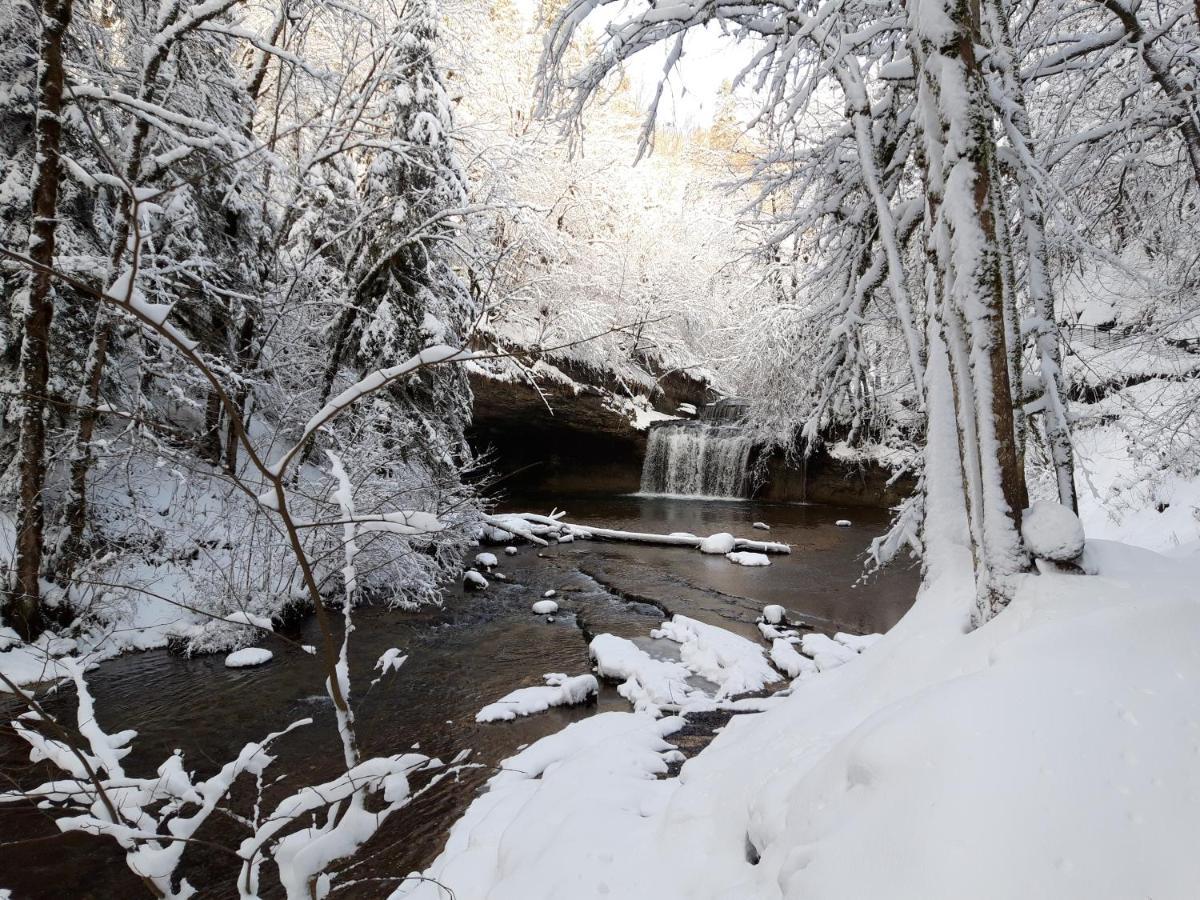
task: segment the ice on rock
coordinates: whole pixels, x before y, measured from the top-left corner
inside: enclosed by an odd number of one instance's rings
[[[552,600],[539,600],[532,604],[532,612],[541,615],[552,615],[558,611],[558,604]]]
[[[844,664],[857,656],[855,651],[823,634],[808,634],[802,638],[801,647],[804,654],[812,658],[819,670],[824,671]]]
[[[726,533],[716,533],[702,540],[699,547],[700,551],[705,554],[722,555],[729,553],[735,549],[735,539],[732,534]]]
[[[1021,531],[1026,546],[1032,555],[1038,558],[1056,562],[1068,562],[1076,559],[1082,554],[1085,538],[1083,528],[1078,516],[1067,507],[1053,501],[1039,501],[1023,512]]]
[[[501,721],[510,721],[520,716],[525,716],[544,711],[552,707],[584,703],[598,692],[598,683],[595,676],[588,674],[572,677],[559,673],[544,675],[545,685],[523,688],[513,691],[499,700],[486,706],[475,715],[476,722],[483,723]]]
[[[765,622],[774,625],[778,625],[786,621],[786,609],[780,605],[771,604],[764,607],[762,615]]]
[[[273,659],[273,652],[263,648],[244,648],[230,654],[225,658],[224,665],[229,668],[244,668],[262,665]]]
[[[484,552],[476,555],[475,562],[477,565],[489,570],[498,565],[498,560],[496,556],[489,552]]]
[[[762,521],[757,521],[752,523],[752,527],[755,529],[770,531],[770,526]]]
[[[469,569],[464,574],[464,586],[481,590],[488,588],[488,582],[479,572],[474,569]]]
[[[726,553],[726,558],[738,565],[749,567],[760,567],[772,565],[767,555],[759,553],[746,551]]]

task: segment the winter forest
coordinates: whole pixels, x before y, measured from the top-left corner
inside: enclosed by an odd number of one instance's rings
[[[0,0],[0,898],[383,898],[387,900],[830,900],[1194,897],[1200,875],[1200,656],[1200,28],[1200,5],[1174,0],[330,0]]]

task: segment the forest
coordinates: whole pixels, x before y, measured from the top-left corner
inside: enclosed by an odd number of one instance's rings
[[[1169,0],[149,0],[0,0],[0,899],[160,897],[434,900],[789,900],[883,898],[1192,898],[1200,877],[1191,840],[1200,830],[1200,362],[1200,4]]]

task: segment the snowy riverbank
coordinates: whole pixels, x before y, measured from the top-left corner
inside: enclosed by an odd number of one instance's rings
[[[1086,548],[1087,575],[1029,575],[1014,602],[985,627],[964,634],[961,595],[971,590],[966,559],[927,587],[909,615],[881,641],[849,664],[807,679],[761,714],[735,717],[705,752],[687,763],[677,779],[664,779],[679,718],[624,712],[596,716],[540,741],[509,760],[454,828],[444,853],[425,874],[454,891],[458,900],[614,897],[624,898],[1071,897],[1189,897],[1200,871],[1188,841],[1200,828],[1200,788],[1197,783],[1200,660],[1193,637],[1200,628],[1199,560],[1169,558],[1125,545],[1095,541]],[[433,880],[402,885],[394,898],[449,897]]]

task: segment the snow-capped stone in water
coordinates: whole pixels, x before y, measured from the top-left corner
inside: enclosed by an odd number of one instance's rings
[[[852,524],[850,520],[840,519],[835,522],[836,527],[851,527]]]
[[[738,565],[750,567],[757,567],[768,566],[772,563],[767,555],[760,553],[745,551],[739,552],[731,552],[726,554],[726,558]]]
[[[515,556],[518,552],[517,547],[513,546],[506,546],[504,549],[504,553],[509,556]]]
[[[271,651],[263,648],[243,648],[228,655],[224,663],[227,668],[241,668],[258,666],[264,664],[272,659],[273,655]]]
[[[506,581],[507,577],[504,573],[500,572],[492,573],[492,577],[500,581]]]
[[[765,622],[772,625],[777,625],[783,623],[786,619],[786,610],[780,605],[771,604],[764,607],[762,615]]]
[[[552,600],[538,600],[532,606],[532,612],[541,615],[551,615],[558,611],[558,604]]]
[[[734,550],[735,542],[733,535],[726,533],[717,533],[702,540],[699,548],[702,553],[718,555],[717,554],[723,555],[729,553]]]
[[[546,591],[543,595],[543,597],[548,598],[554,597],[556,595],[556,591],[553,589],[551,589]]]
[[[469,569],[464,574],[463,580],[466,587],[482,590],[488,588],[488,582],[479,572],[473,569]]]
[[[476,554],[475,560],[476,564],[489,570],[499,564],[496,556],[489,552]]]
[[[753,528],[761,530],[770,530],[770,526],[763,522],[754,522],[752,525]]]
[[[1039,500],[1023,513],[1021,531],[1026,546],[1032,555],[1038,558],[1058,562],[1067,562],[1078,558],[1083,551],[1085,538],[1082,525],[1077,515],[1068,508],[1056,502]]]

